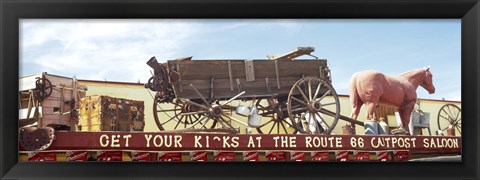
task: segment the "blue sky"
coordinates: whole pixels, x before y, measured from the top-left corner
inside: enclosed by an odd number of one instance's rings
[[[266,55],[276,55],[285,53],[302,46],[311,46],[316,48],[314,55],[328,60],[328,64],[332,72],[333,85],[338,94],[348,94],[348,85],[351,75],[359,71],[373,69],[392,75],[397,75],[410,70],[430,65],[436,90],[435,94],[430,95],[420,87],[417,91],[419,98],[455,100],[461,100],[461,53],[460,39],[461,35],[460,20],[308,20],[80,20],[31,20],[25,19],[20,21],[20,76],[42,72],[83,79],[134,82],[139,81],[143,83],[150,77],[150,69],[145,63],[150,57],[155,56],[160,60],[173,59],[192,55],[194,59],[266,59]]]

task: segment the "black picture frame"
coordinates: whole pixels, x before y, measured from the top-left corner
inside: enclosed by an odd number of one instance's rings
[[[51,179],[92,178],[133,179],[156,178],[203,179],[234,178],[257,179],[379,179],[479,179],[479,113],[479,85],[480,4],[478,0],[311,0],[292,1],[268,0],[247,0],[243,1],[229,0],[204,0],[200,1],[186,0],[141,1],[49,0],[32,1],[28,0],[1,0],[0,5],[1,18],[0,105],[0,128],[1,160],[0,175],[2,179]],[[97,162],[75,163],[58,162],[52,163],[26,163],[18,162],[17,113],[19,54],[19,21],[23,18],[53,19],[82,18],[115,18],[229,18],[291,18],[296,19],[319,18],[364,18],[387,19],[392,18],[461,19],[462,98],[463,130],[462,162],[392,162],[388,163],[352,162],[345,163],[331,162],[322,163],[268,162],[251,163],[247,162],[217,163],[212,162],[198,163],[187,162],[173,163],[136,163],[132,162],[102,163]]]

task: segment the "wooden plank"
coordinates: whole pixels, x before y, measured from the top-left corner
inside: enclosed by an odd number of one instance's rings
[[[29,119],[34,118],[34,113],[36,108],[34,107],[32,107],[30,114],[29,118],[28,116],[27,118],[28,108],[20,109],[19,110],[19,120]],[[40,116],[41,118],[42,107],[37,107],[39,108]]]
[[[276,88],[270,88],[271,93],[269,93],[266,84],[265,79],[258,79],[254,81],[248,82],[243,78],[239,79],[242,90],[246,92],[242,97],[257,97],[265,95],[272,95],[277,94],[286,96],[290,91],[292,87],[300,78],[281,78],[281,83],[280,89]],[[176,90],[180,87],[177,86],[182,86],[183,90],[182,92],[176,92],[177,97],[181,98],[192,99],[198,99],[199,97],[192,88],[189,84],[194,84],[201,94],[206,98],[210,97],[210,80],[202,79],[195,80],[184,80],[179,84],[174,84]],[[229,98],[234,96],[238,94],[237,90],[231,91],[230,88],[230,81],[227,77],[227,79],[215,79],[213,87],[214,87],[214,98]],[[269,82],[270,86],[276,87],[277,83],[275,79],[269,78]]]
[[[28,76],[20,77],[19,80],[19,91],[26,91],[31,90],[36,88],[36,78],[38,77],[42,77],[42,73]]]
[[[193,60],[191,61],[184,61],[178,62],[179,61],[168,62],[172,64],[172,66],[168,66],[175,71],[178,63],[180,70],[180,76],[182,80],[203,79],[208,79],[212,77],[219,79],[229,78],[228,60]],[[298,60],[296,61],[278,61],[279,77],[299,77],[303,74],[307,76],[319,76],[319,66],[326,66],[326,60]],[[276,77],[275,66],[275,61],[259,60],[253,60],[254,66],[255,78]],[[245,63],[243,60],[232,60],[230,61],[233,78],[246,78]]]
[[[46,127],[49,124],[55,124],[70,125],[70,119],[71,121],[70,114],[57,115],[49,114],[51,115],[44,114],[42,117],[42,127]]]

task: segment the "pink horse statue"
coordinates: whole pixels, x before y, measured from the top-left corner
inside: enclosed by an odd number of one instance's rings
[[[398,127],[396,131],[402,131],[399,133],[407,134],[410,117],[417,99],[416,89],[421,86],[431,94],[435,93],[435,88],[432,81],[432,74],[427,67],[418,69],[409,71],[397,76],[387,76],[380,72],[371,70],[358,72],[353,75],[349,85],[350,93],[350,98],[352,109],[351,118],[356,120],[362,105],[365,104],[367,108],[367,120],[374,120],[375,109],[377,104],[388,106],[392,106],[398,109],[402,124]]]

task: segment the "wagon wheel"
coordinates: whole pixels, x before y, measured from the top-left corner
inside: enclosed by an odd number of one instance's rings
[[[51,83],[48,79],[44,78],[38,78],[36,81],[36,87],[34,91],[35,98],[41,101],[43,101],[43,100],[51,95],[53,87]]]
[[[438,124],[439,130],[443,131],[447,129],[451,126],[451,127],[455,128],[456,132],[460,133],[461,135],[461,109],[457,106],[453,104],[446,104],[440,108],[437,119],[438,120]]]
[[[262,122],[260,126],[256,128],[258,133],[265,134],[265,133],[272,134],[288,134],[292,133],[294,134],[297,132],[295,127],[293,131],[288,129],[294,127],[290,122],[285,119],[289,116],[286,110],[286,101],[280,101],[274,97],[266,99],[259,99],[255,104],[259,115],[263,117],[261,122]]]
[[[185,129],[207,129],[217,129],[217,123],[225,127],[231,132],[237,132],[233,126],[229,123],[227,119],[243,123],[231,116],[230,111],[236,108],[228,104],[243,94],[243,92],[225,102],[216,101],[212,102],[207,101],[198,91],[192,84],[191,86],[197,93],[202,100],[177,99],[167,104],[171,107],[163,108],[159,105],[159,99],[155,98],[154,109],[154,115],[155,121],[160,130],[164,131],[167,127],[174,130]],[[160,114],[166,115],[166,117],[159,117]],[[160,121],[161,119],[165,119],[164,121]]]
[[[167,130],[175,130],[181,128],[185,128],[189,126],[197,121],[201,118],[203,114],[185,114],[187,113],[191,113],[195,111],[195,108],[184,102],[184,100],[175,99],[168,103],[160,103],[159,100],[160,96],[156,96],[154,100],[153,111],[154,119],[157,126],[161,131]],[[207,128],[208,126],[204,124],[198,124],[199,127],[195,128]]]
[[[329,82],[319,78],[313,77],[305,77],[296,82],[291,89],[287,101],[287,108],[289,117],[297,130],[302,133],[319,134],[330,134],[336,125],[340,114],[340,106],[338,97],[334,89]]]
[[[222,129],[226,129],[238,133],[236,129],[230,122],[234,121],[244,126],[248,126],[249,125],[237,119],[232,116],[231,112],[237,107],[229,105],[232,101],[236,99],[245,93],[244,91],[229,99],[225,101],[217,101],[211,102],[207,101],[194,85],[190,83],[190,86],[196,93],[201,100],[202,104],[189,100],[185,100],[185,104],[186,103],[195,107],[196,111],[191,113],[182,113],[185,114],[196,114],[200,113],[206,115],[197,121],[186,127],[187,128],[194,128],[198,124],[207,124],[212,123],[211,129],[216,128],[217,124],[221,125]]]

